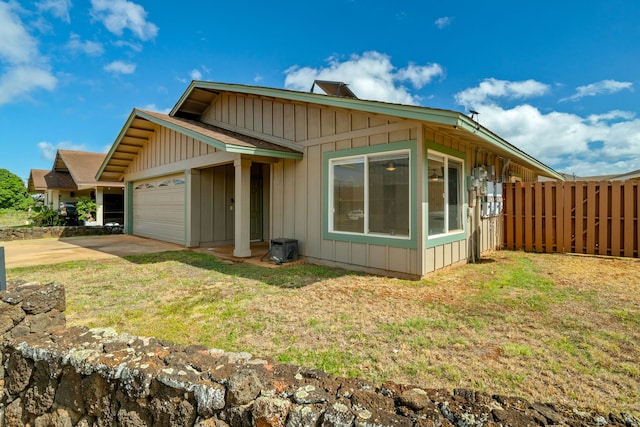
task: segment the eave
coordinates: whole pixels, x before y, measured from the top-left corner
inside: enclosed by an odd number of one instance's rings
[[[396,104],[345,97],[328,96],[320,94],[262,87],[201,81],[192,81],[172,110],[170,116],[198,118],[215,98],[224,92],[237,93],[274,99],[281,99],[294,102],[359,111],[367,113],[391,116],[423,122],[426,126],[434,128],[451,137],[495,153],[506,159],[518,162],[533,170],[538,174],[560,180],[564,179],[562,175],[503,139],[464,114],[455,111]]]
[[[288,159],[302,159],[302,153],[285,147],[279,147],[274,144],[237,134],[183,118],[172,117],[144,110],[134,109],[116,139],[99,170],[96,176],[98,180],[121,181],[129,165],[153,136],[158,126],[164,127],[185,135],[222,151],[247,155],[252,155]]]

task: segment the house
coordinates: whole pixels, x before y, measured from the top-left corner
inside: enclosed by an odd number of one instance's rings
[[[124,183],[120,181],[106,181],[98,182],[95,177],[106,156],[106,154],[71,150],[58,150],[51,170],[31,169],[28,181],[28,191],[33,194],[43,194],[44,204],[52,210],[58,210],[59,202],[75,202],[80,198],[86,196],[95,201],[97,205],[96,220],[99,225],[116,222],[122,224],[124,220]]]
[[[566,181],[598,181],[596,182],[605,181],[627,181],[640,180],[640,170],[635,170],[633,171],[627,172],[620,174],[597,175],[595,176],[577,176],[574,174],[561,174]],[[546,179],[542,178],[539,180],[543,181]]]
[[[125,182],[125,232],[193,247],[233,244],[235,257],[251,257],[251,241],[296,240],[299,254],[310,262],[384,274],[418,277],[447,266],[478,258],[483,251],[499,248],[502,243],[500,209],[501,181],[536,180],[540,176],[563,179],[558,173],[512,145],[466,115],[452,111],[363,100],[350,96],[337,96],[243,85],[193,81],[168,115],[134,108],[98,171],[97,180]]]

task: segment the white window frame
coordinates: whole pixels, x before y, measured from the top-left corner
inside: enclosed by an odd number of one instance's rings
[[[414,202],[411,198],[413,184],[411,179],[412,173],[411,149],[402,149],[400,150],[387,151],[333,158],[329,160],[328,167],[329,181],[328,196],[328,231],[335,234],[359,236],[381,237],[402,240],[411,240],[412,232],[413,228],[411,210]],[[409,209],[407,213],[409,224],[408,235],[394,235],[389,233],[369,232],[369,160],[382,157],[395,156],[398,155],[406,155],[409,167],[408,175],[408,191]],[[364,162],[364,230],[362,233],[337,230],[334,227],[335,202],[334,197],[334,165],[353,163],[354,161]]]

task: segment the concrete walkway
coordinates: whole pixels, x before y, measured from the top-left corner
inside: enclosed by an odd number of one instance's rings
[[[128,255],[180,250],[186,250],[185,246],[129,235],[109,235],[105,236],[88,236],[57,239],[40,239],[0,242],[0,247],[4,247],[6,269],[19,267],[58,263],[68,261],[94,259],[105,259],[124,256]]]

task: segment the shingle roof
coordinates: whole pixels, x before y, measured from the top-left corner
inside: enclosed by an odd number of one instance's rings
[[[29,192],[52,190],[76,190],[78,188],[70,174],[66,172],[62,172],[47,170],[32,169],[29,178]]]
[[[255,138],[230,131],[198,121],[189,119],[170,116],[166,114],[143,110],[139,111],[159,119],[216,140],[224,144],[240,147],[270,150],[274,151],[295,153],[296,151],[286,147]]]
[[[176,117],[165,114],[139,109],[134,109],[103,163],[97,171],[99,178],[115,180],[121,179],[129,164],[142,149],[144,145],[153,135],[158,126],[162,126],[191,137],[222,151],[244,154],[259,155],[278,158],[290,158],[299,159],[303,157],[301,152],[282,145],[276,144],[257,138],[224,129],[184,117]]]
[[[102,182],[98,183],[95,176],[106,156],[105,154],[72,150],[58,150],[54,162],[52,170],[48,170],[32,169],[29,178],[29,192],[52,190],[65,190],[70,191],[96,187],[97,186],[106,186],[121,187],[125,184],[121,182]]]

